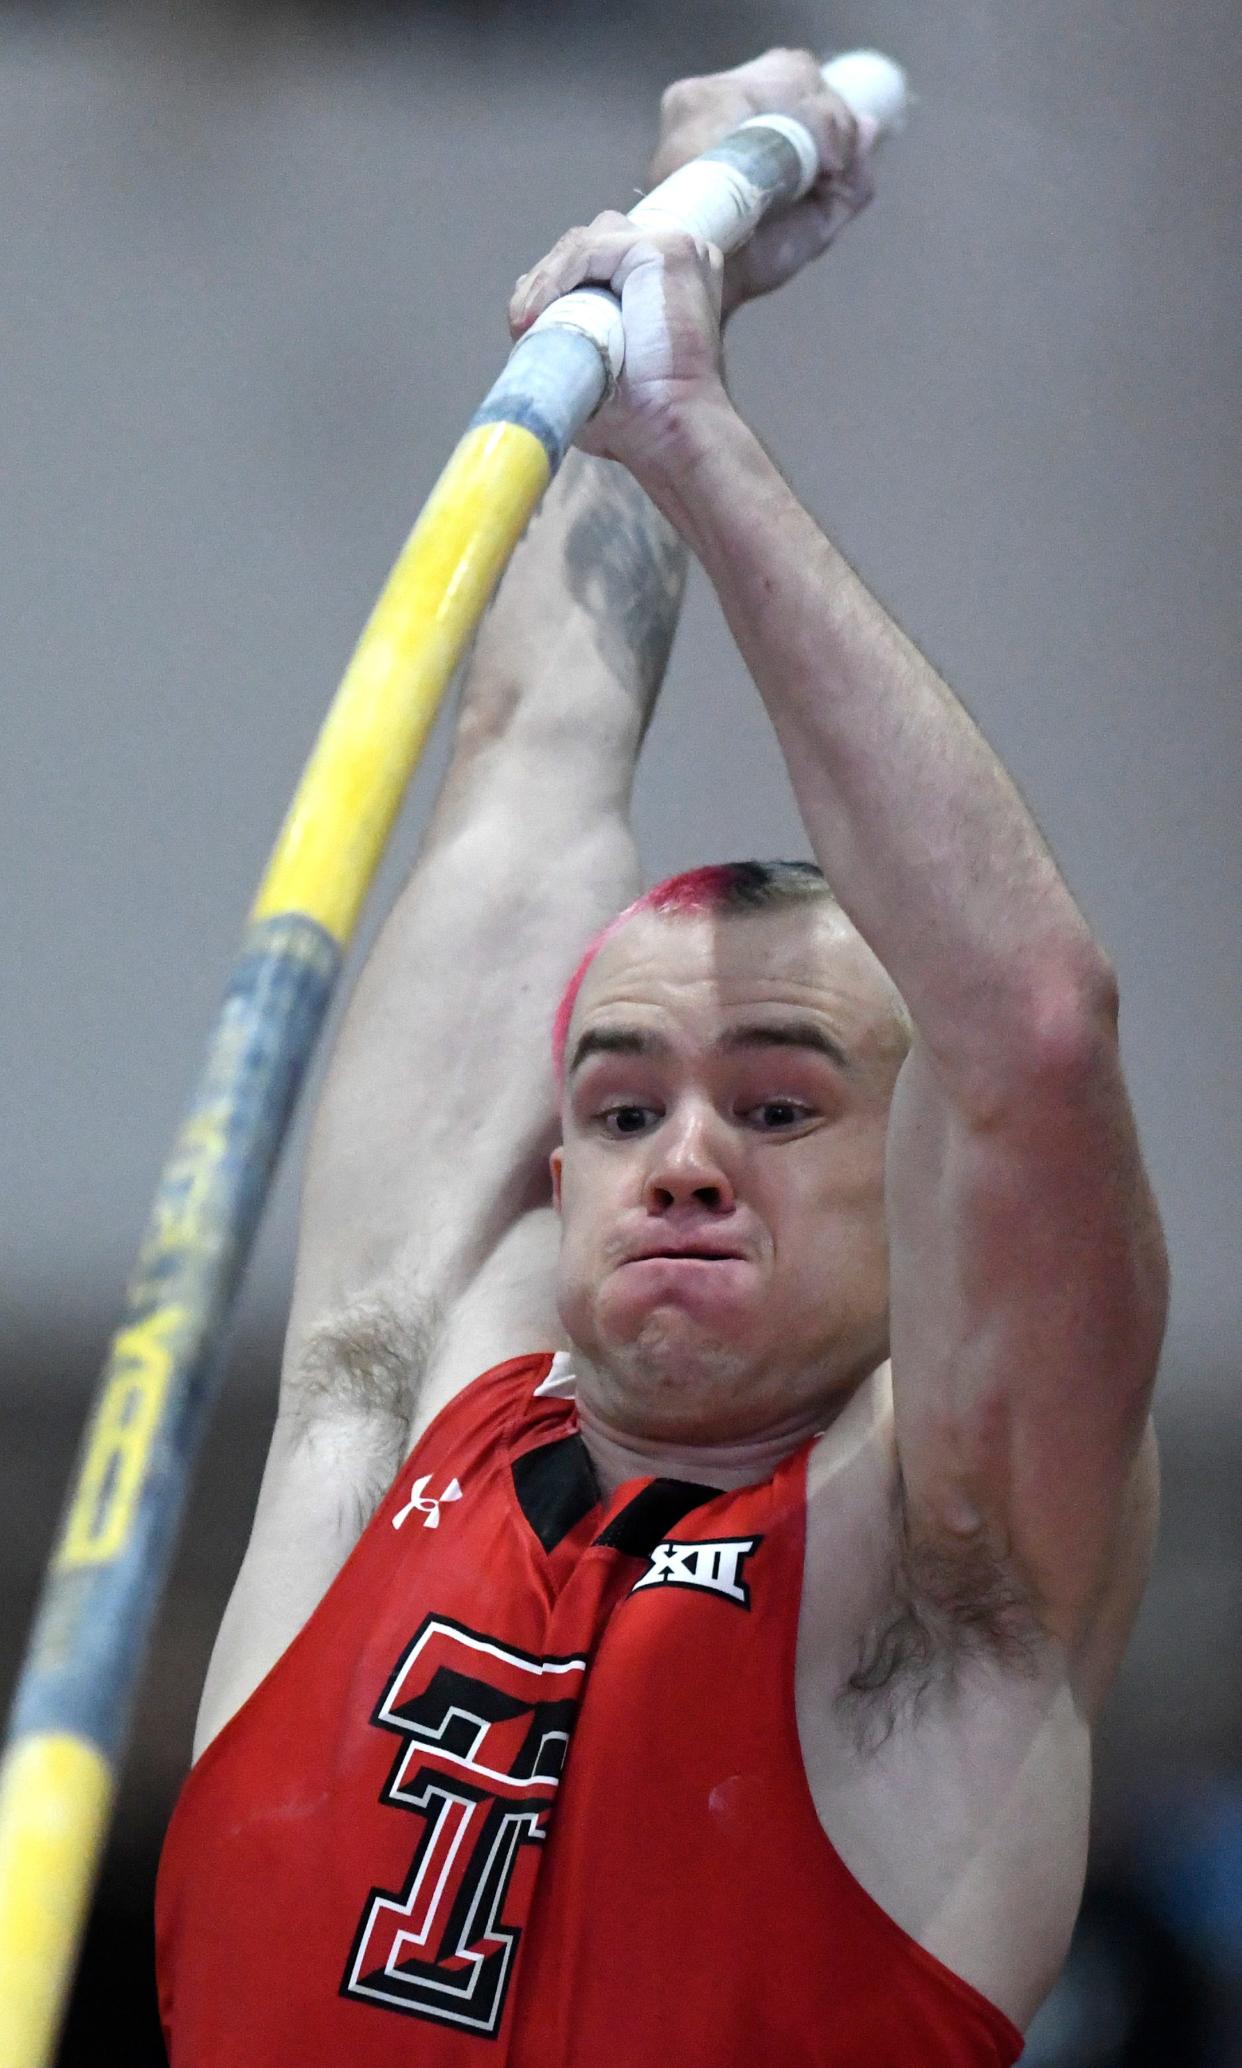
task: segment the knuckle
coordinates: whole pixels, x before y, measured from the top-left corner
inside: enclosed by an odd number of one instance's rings
[[[824,170],[836,174],[843,173],[856,153],[857,130],[853,115],[841,104],[840,112],[830,108],[822,111],[817,126],[821,160]]]
[[[576,226],[567,230],[558,238],[544,258],[540,260],[533,270],[537,272],[552,268],[571,254],[586,233],[584,227]]]
[[[814,55],[809,50],[777,45],[755,62],[756,78],[772,91],[805,93],[822,84],[820,66]]]
[[[661,96],[661,110],[666,114],[675,116],[684,111],[688,105],[699,97],[702,87],[702,80],[696,76],[688,76],[672,82],[665,88]]]
[[[819,61],[812,51],[802,48],[787,50],[784,54],[790,67],[791,73],[796,74],[799,82],[813,89],[822,87],[822,73]]]

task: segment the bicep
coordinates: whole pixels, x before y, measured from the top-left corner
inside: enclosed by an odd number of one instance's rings
[[[306,1413],[300,1399],[283,1401],[274,1428],[249,1541],[216,1638],[200,1704],[192,1751],[195,1760],[259,1685],[318,1606],[392,1482],[403,1455],[397,1428],[387,1419],[358,1411],[347,1388],[334,1400],[331,1412]]]
[[[217,1638],[201,1704],[194,1751],[195,1759],[270,1670],[317,1606],[388,1491],[415,1443],[455,1394],[485,1371],[511,1357],[566,1346],[555,1308],[555,1266],[560,1222],[550,1206],[524,1216],[507,1232],[453,1308],[433,1317],[373,1299],[311,1334],[283,1391],[248,1547]]]
[[[1073,1643],[1087,1632],[1115,1569],[1133,1469],[1146,1424],[1167,1309],[1167,1259],[1111,1029],[1072,1063],[1032,1073],[986,1122],[965,1115],[943,1089],[930,1056],[917,1040],[899,1078],[890,1119],[887,1184],[891,1261],[891,1334],[895,1427],[913,1526],[940,1548],[987,1542],[1017,1571],[1053,1633]]]

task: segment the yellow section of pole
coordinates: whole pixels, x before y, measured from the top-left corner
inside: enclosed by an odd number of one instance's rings
[[[37,1733],[17,1739],[8,1749],[0,1769],[0,2000],[4,2013],[0,2060],[25,2068],[46,2068],[53,2056],[111,1808],[115,1782],[108,1762],[95,1745],[69,1733]]]
[[[251,916],[255,921],[295,911],[313,918],[342,944],[349,938],[439,702],[492,591],[550,478],[549,456],[539,438],[518,424],[498,422],[474,428],[461,440],[416,524],[372,612],[316,742],[263,878]]]
[[[258,892],[251,919],[267,923],[269,939],[253,956],[268,979],[260,997],[249,974],[221,1017],[207,1079],[212,1098],[182,1134],[157,1199],[159,1254],[183,1222],[191,1235],[189,1264],[204,1277],[202,1312],[164,1305],[128,1324],[117,1338],[79,1488],[71,1502],[15,1709],[15,1729],[0,1768],[0,2068],[50,2068],[115,1794],[110,1755],[75,1727],[84,1704],[82,1635],[73,1622],[92,1605],[112,1635],[86,1703],[109,1748],[120,1738],[135,1671],[125,1639],[163,1575],[145,1564],[150,1544],[133,1538],[157,1431],[173,1428],[172,1449],[186,1442],[182,1396],[200,1360],[204,1332],[219,1326],[220,1231],[189,1212],[188,1192],[207,1186],[229,1243],[247,1245],[250,1181],[268,1153],[269,1108],[284,1110],[290,1069],[303,1065],[335,973],[321,968],[301,1016],[287,1013],[291,948],[278,929],[311,921],[341,947],[349,938],[439,702],[486,603],[552,474],[542,440],[521,425],[497,420],[468,431],[443,471],[372,612],[313,749]],[[63,1601],[57,1591],[87,1575],[113,1593]],[[189,1462],[183,1460],[158,1497],[175,1514]],[[211,1189],[223,1164],[234,1181],[222,1204]],[[248,1125],[230,1131],[243,1088]],[[216,1111],[223,1057],[225,1111]]]

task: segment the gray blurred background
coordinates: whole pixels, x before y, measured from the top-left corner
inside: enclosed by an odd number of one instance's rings
[[[0,432],[6,692],[0,779],[0,1359],[0,1692],[10,1688],[76,1440],[158,1170],[198,1064],[258,872],[351,645],[426,491],[505,356],[508,288],[567,224],[634,198],[667,80],[740,62],[771,44],[883,48],[907,65],[918,100],[906,134],[881,155],[878,200],[821,264],[732,327],[733,394],[823,526],[962,696],[1014,773],[1121,976],[1125,1061],[1173,1256],[1174,1300],[1160,1395],[1167,1519],[1149,1599],[1101,1741],[1091,1895],[1069,1974],[1027,2048],[1032,2063],[1242,2061],[1233,2014],[1242,1978],[1242,1414],[1239,1407],[1242,1181],[1238,634],[1240,77],[1238,0],[1144,0],[1087,10],[1069,0],[650,5],[165,5],[0,7]],[[150,1864],[182,1770],[209,1646],[244,1544],[270,1418],[292,1252],[299,1130],[264,1228],[139,1715],[117,1831],[64,2059],[151,2061]],[[702,860],[808,852],[773,736],[704,581],[696,578],[638,783],[636,821],[649,879]],[[447,744],[440,724],[370,911],[369,932],[415,850]]]

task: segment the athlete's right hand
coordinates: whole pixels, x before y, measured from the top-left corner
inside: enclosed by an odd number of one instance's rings
[[[661,103],[661,134],[647,172],[648,189],[719,141],[749,117],[767,112],[794,115],[807,126],[819,147],[821,174],[805,198],[761,225],[746,245],[725,260],[722,318],[745,301],[773,290],[826,250],[843,226],[873,198],[870,154],[877,127],[868,117],[858,121],[843,100],[824,83],[818,60],[809,51],[778,48],[729,71],[677,81],[666,90]]]

